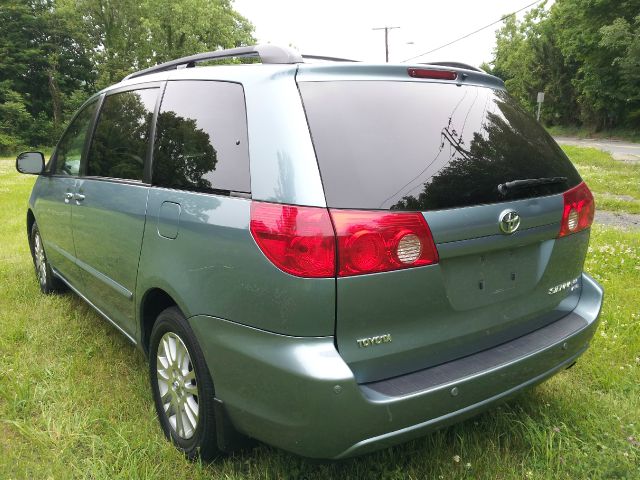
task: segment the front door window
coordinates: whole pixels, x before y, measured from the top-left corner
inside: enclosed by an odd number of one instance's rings
[[[79,112],[71,123],[58,145],[56,152],[55,167],[54,173],[58,175],[75,176],[79,174],[81,158],[84,148],[87,132],[95,112],[95,110],[98,102],[94,101]]]

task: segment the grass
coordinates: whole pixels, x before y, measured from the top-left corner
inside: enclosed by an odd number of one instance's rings
[[[625,140],[633,142],[640,142],[640,130],[632,128],[618,128],[610,130],[606,130],[597,132],[586,127],[567,126],[553,126],[551,127],[546,127],[547,131],[554,136],[568,136],[580,138],[599,139],[614,139]]]
[[[3,227],[0,256],[0,479],[81,478],[112,479],[123,478],[172,478],[208,479],[367,478],[414,479],[430,478],[561,479],[592,478],[640,478],[640,309],[637,286],[640,282],[640,234],[595,226],[586,267],[604,286],[607,294],[601,325],[592,346],[573,369],[563,372],[546,383],[478,417],[401,446],[338,463],[316,463],[264,445],[208,465],[188,462],[163,439],[153,409],[144,359],[126,340],[74,295],[44,296],[39,293],[26,242],[24,212],[33,177],[13,173],[13,160],[0,160],[0,221]]]
[[[561,147],[574,163],[595,197],[597,209],[640,214],[640,163],[628,163],[614,160],[610,154],[594,148],[585,148],[565,145]]]

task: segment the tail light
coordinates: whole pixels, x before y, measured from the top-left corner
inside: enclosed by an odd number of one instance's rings
[[[422,214],[418,212],[396,212],[344,210],[330,210],[337,237],[338,253],[338,276],[348,276],[402,269],[438,263],[438,254],[429,228]]]
[[[292,206],[259,202],[252,202],[250,230],[258,246],[271,262],[282,270],[295,276],[315,278],[358,275],[402,269],[438,263],[438,254],[429,228],[421,213],[344,210],[329,210],[325,208]]]
[[[583,182],[575,187],[563,193],[564,201],[564,205],[560,231],[558,237],[566,236],[580,231],[590,227],[593,221],[595,210],[595,203],[592,195],[586,184]]]
[[[295,276],[306,277],[333,277],[335,273],[335,237],[328,210],[324,208],[294,206],[256,202],[252,202],[251,207],[250,231],[263,253],[280,269]]]

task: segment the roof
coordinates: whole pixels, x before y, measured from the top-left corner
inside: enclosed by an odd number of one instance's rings
[[[438,62],[430,64],[381,64],[367,63],[332,57],[302,55],[287,47],[280,47],[273,45],[257,45],[202,53],[172,60],[128,75],[118,86],[134,84],[177,79],[202,79],[236,81],[241,82],[253,77],[268,77],[283,71],[296,70],[296,79],[303,81],[354,80],[385,80],[425,81],[425,79],[411,77],[408,73],[408,68],[417,68],[423,70],[444,70],[457,72],[456,80],[426,80],[461,85],[476,85],[504,89],[503,81],[474,67],[456,62]],[[193,68],[198,62],[241,57],[259,57],[262,63],[209,66]],[[315,61],[320,63],[308,63],[304,59]]]

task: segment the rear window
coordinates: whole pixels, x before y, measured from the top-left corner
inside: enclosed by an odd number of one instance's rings
[[[501,202],[563,192],[581,182],[578,173],[559,147],[540,125],[519,107],[516,102],[503,91],[482,87],[419,82],[381,81],[334,81],[328,82],[300,82],[299,86],[318,159],[328,205],[335,208],[431,210]],[[500,184],[517,180],[566,176],[566,181],[556,179],[557,183],[509,189],[503,194],[497,189]]]

